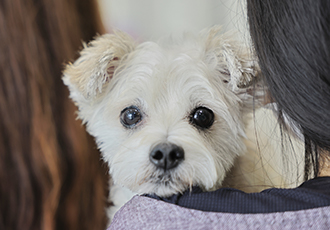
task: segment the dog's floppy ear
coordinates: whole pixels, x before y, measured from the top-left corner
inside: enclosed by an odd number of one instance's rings
[[[251,49],[246,47],[242,42],[237,39],[237,34],[233,33],[234,32],[221,33],[221,27],[215,26],[206,32],[206,48],[207,52],[214,63],[216,69],[219,74],[219,76],[228,88],[241,97],[244,102],[247,102],[253,100],[261,105],[264,95],[265,90],[263,85],[259,68],[255,57],[253,57]]]
[[[105,88],[112,77],[116,68],[120,64],[120,60],[135,49],[135,44],[132,38],[124,32],[117,31],[113,34],[106,34],[98,37],[87,45],[85,43],[83,49],[80,53],[80,57],[72,64],[67,65],[64,71],[63,81],[69,88],[70,92],[70,96],[79,106],[83,103],[91,103],[101,96],[104,88]]]

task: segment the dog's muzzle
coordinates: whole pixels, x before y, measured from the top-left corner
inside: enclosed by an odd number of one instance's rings
[[[150,161],[158,168],[165,170],[165,171],[176,167],[184,160],[184,152],[183,148],[171,143],[161,143],[157,145],[151,150],[149,157]]]

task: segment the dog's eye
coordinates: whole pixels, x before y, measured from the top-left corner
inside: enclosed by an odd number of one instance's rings
[[[120,119],[123,126],[124,126],[127,128],[133,128],[136,124],[140,122],[142,117],[140,112],[138,108],[132,106],[124,109],[121,113]]]
[[[194,109],[190,116],[190,123],[196,127],[200,129],[207,129],[211,127],[214,121],[214,115],[213,111],[207,108],[203,107],[199,107],[195,109]]]

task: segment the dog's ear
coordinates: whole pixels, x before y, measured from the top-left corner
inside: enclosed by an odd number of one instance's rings
[[[97,99],[101,97],[105,87],[106,87],[113,76],[115,70],[126,55],[134,50],[136,45],[132,38],[124,32],[117,31],[113,34],[107,34],[100,36],[88,44],[84,44],[84,48],[80,53],[80,57],[72,64],[67,65],[64,71],[63,82],[69,87],[70,93],[70,97],[80,106],[81,104],[92,103]]]
[[[237,35],[233,32],[221,33],[221,27],[215,26],[206,32],[206,46],[209,62],[211,61],[215,67],[216,71],[223,82],[226,86],[241,98],[244,103],[251,104],[252,100],[254,105],[262,105],[263,103],[265,91],[260,72],[256,59],[252,54],[252,49],[245,46],[242,42],[237,39]]]

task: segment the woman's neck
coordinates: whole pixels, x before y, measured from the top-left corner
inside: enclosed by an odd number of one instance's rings
[[[322,152],[321,154],[319,166],[319,173],[318,175],[319,177],[330,176],[330,152]]]

